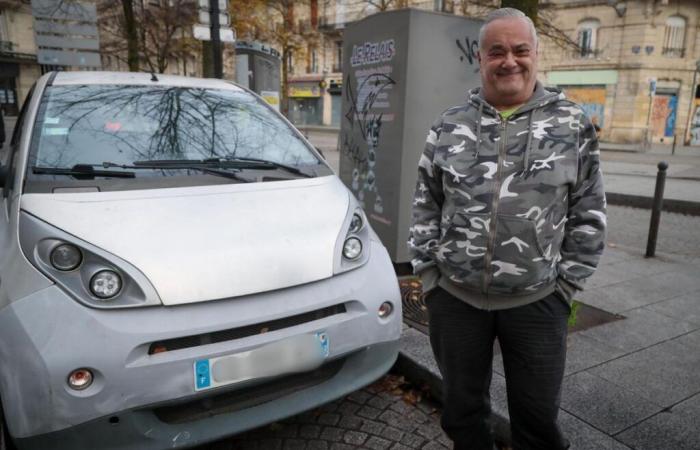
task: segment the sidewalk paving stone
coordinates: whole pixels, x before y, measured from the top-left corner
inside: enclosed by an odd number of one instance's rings
[[[694,330],[699,326],[662,315],[646,308],[640,308],[625,313],[626,319],[617,321],[601,326],[591,328],[577,333],[583,336],[590,337],[620,349],[626,353],[630,353],[687,333]]]
[[[622,356],[626,354],[624,351],[605,342],[602,342],[592,337],[586,336],[579,333],[573,333],[568,336],[567,343],[567,359],[565,371],[565,376],[593,367]]]
[[[560,425],[563,432],[571,444],[570,450],[631,450],[630,448],[613,438],[598,430],[582,420],[564,411],[560,411],[559,418]]]
[[[600,265],[592,277],[586,281],[586,290],[594,289],[599,287],[612,285],[642,277],[641,275],[630,270],[627,266],[627,261],[616,261],[616,262],[603,265],[603,264]]]
[[[564,379],[561,408],[610,435],[617,433],[661,411],[661,407],[640,397],[634,393],[611,382],[587,372],[581,372]]]
[[[700,439],[700,429],[697,422],[698,414],[686,414],[672,410],[662,412],[640,423],[617,435],[616,438],[637,450],[697,450]]]
[[[619,385],[663,407],[668,407],[689,397],[700,392],[700,377],[697,372],[700,365],[700,352],[692,351],[677,338],[625,356],[588,370],[593,374]]]
[[[677,319],[698,325],[700,325],[700,293],[696,292],[691,292],[668,300],[650,305],[647,308],[660,314]]]
[[[678,274],[670,274],[660,273],[630,280],[612,285],[585,290],[577,295],[577,299],[587,304],[612,313],[620,313],[676,297],[689,291],[689,288],[684,281],[680,284],[673,284],[672,280],[685,280]]]

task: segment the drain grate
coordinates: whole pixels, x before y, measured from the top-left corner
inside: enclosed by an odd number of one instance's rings
[[[417,276],[399,277],[399,283],[402,300],[403,310],[403,316],[404,322],[410,326],[428,334],[428,312],[425,304],[421,281]]]
[[[402,300],[403,310],[403,319],[406,324],[427,334],[428,332],[428,313],[420,279],[414,276],[399,277],[399,283]],[[584,330],[610,322],[625,319],[625,317],[617,314],[610,313],[600,309],[577,301],[575,318],[569,326],[569,333],[572,333]]]

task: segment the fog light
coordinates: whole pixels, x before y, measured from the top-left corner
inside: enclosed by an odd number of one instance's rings
[[[97,297],[103,299],[108,299],[113,297],[119,293],[122,283],[120,276],[115,272],[111,270],[102,270],[93,276],[90,283],[91,292]]]
[[[343,255],[348,259],[353,260],[357,258],[361,254],[362,250],[362,245],[359,239],[354,237],[350,237],[345,241],[343,249]]]
[[[384,318],[388,317],[393,311],[393,305],[389,302],[385,302],[380,305],[380,306],[378,310],[378,316],[383,319]]]
[[[93,380],[93,375],[91,371],[85,368],[81,368],[71,372],[68,378],[68,383],[69,387],[75,390],[83,390],[87,388],[92,384]]]
[[[70,271],[75,269],[82,263],[82,255],[79,249],[73,245],[69,244],[60,244],[51,251],[50,260],[54,268],[61,271]]]
[[[350,233],[356,233],[360,231],[362,229],[363,225],[363,221],[361,216],[357,213],[355,213],[352,218],[350,225]]]

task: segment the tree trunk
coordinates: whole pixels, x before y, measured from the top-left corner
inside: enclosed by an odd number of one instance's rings
[[[139,72],[139,51],[138,53],[139,42],[137,29],[132,0],[122,0],[122,4],[124,13],[125,25],[125,37],[127,41],[127,60],[130,72]]]
[[[288,94],[288,72],[290,68],[288,66],[288,61],[290,50],[289,48],[285,46],[282,52],[282,68],[281,99],[282,114],[288,118],[289,107]]]
[[[537,25],[538,4],[538,0],[501,0],[501,8],[509,7],[518,9],[524,13],[530,18],[531,18],[535,25]]]

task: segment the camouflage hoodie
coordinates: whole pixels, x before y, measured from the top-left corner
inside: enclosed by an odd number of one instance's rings
[[[469,91],[468,103],[446,110],[430,129],[424,151],[419,161],[417,186],[413,206],[413,220],[408,242],[415,273],[424,275],[439,270],[441,287],[477,308],[500,309],[519,306],[542,298],[557,289],[568,301],[576,289],[582,289],[584,280],[593,274],[604,247],[606,221],[605,202],[597,138],[592,124],[580,107],[556,90],[546,89],[538,82],[532,98],[507,119],[502,120],[498,112],[483,99],[479,88]]]

